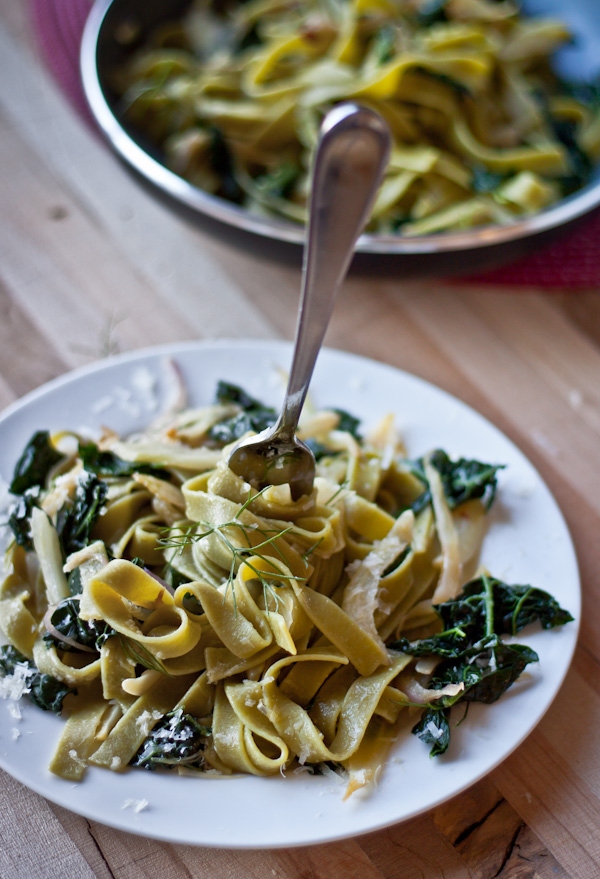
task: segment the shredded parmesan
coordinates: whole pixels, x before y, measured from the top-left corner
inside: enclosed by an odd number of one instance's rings
[[[29,684],[30,679],[35,673],[26,663],[17,663],[12,674],[0,678],[0,697],[6,699],[16,701],[31,691]]]
[[[437,741],[442,738],[444,734],[444,730],[440,728],[431,720],[427,723],[425,728],[433,738]]]
[[[137,718],[136,723],[142,734],[146,737],[148,736],[151,730],[158,720],[160,720],[163,716],[162,712],[157,710],[149,711],[146,710]]]
[[[350,578],[344,593],[342,608],[351,618],[378,643],[384,655],[385,647],[379,635],[375,621],[376,612],[382,609],[379,591],[381,578],[385,570],[398,556],[403,551],[411,537],[414,523],[414,514],[409,509],[398,518],[385,538],[375,543],[370,553],[362,560],[356,560],[346,567],[346,572]]]
[[[146,810],[149,806],[149,801],[143,798],[141,799],[126,799],[120,809],[126,809],[130,808],[136,813]]]
[[[431,493],[437,529],[442,550],[442,566],[438,583],[433,596],[432,603],[437,604],[453,599],[459,594],[462,584],[461,580],[462,568],[460,556],[458,537],[454,522],[446,501],[439,471],[426,459],[424,469]]]

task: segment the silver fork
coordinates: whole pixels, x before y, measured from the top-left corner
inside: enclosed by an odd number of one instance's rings
[[[348,269],[356,242],[369,216],[389,158],[391,138],[386,124],[379,115],[367,108],[348,103],[339,105],[329,112],[322,123],[313,166],[309,217],[304,257],[302,290],[291,369],[282,409],[275,425],[238,443],[229,456],[229,467],[257,489],[270,485],[290,484],[292,497],[295,501],[312,490],[315,472],[315,460],[310,448],[295,436],[301,411],[334,305],[335,298]]]

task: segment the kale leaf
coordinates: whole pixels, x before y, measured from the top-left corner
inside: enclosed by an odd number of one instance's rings
[[[563,625],[574,618],[548,593],[530,586],[510,586],[485,574],[467,584],[457,598],[434,607],[444,628],[439,634],[413,642],[403,638],[388,646],[415,656],[432,655],[442,657],[428,686],[433,690],[440,690],[449,684],[463,684],[459,694],[442,696],[424,710],[421,720],[412,731],[432,746],[431,757],[447,750],[450,738],[449,726],[443,736],[436,732],[441,729],[440,711],[460,702],[482,702],[488,704],[497,701],[518,678],[529,663],[538,661],[538,655],[529,646],[502,642],[501,635],[513,635],[531,623],[537,622],[545,629]]]
[[[162,766],[168,768],[184,763],[196,766],[203,763],[203,752],[206,739],[211,733],[210,729],[202,725],[192,716],[184,712],[182,707],[168,713],[158,722],[130,762],[134,766],[139,766],[151,771]]]
[[[579,144],[577,136],[577,124],[573,121],[549,116],[550,125],[557,140],[564,146],[568,156],[570,168],[570,174],[560,179],[566,192],[568,194],[584,186],[590,176],[593,166],[589,157]]]
[[[196,596],[191,592],[186,592],[183,597],[182,602],[182,606],[188,613],[192,613],[198,615],[202,614],[204,611],[202,605]]]
[[[244,199],[244,194],[235,176],[235,169],[233,157],[225,138],[220,129],[215,124],[209,127],[210,142],[208,154],[208,160],[211,168],[219,178],[220,184],[215,194],[235,203],[239,203]]]
[[[529,663],[538,661],[538,655],[526,645],[506,644],[496,635],[491,635],[472,645],[457,658],[447,659],[439,665],[429,685],[432,690],[441,689],[449,684],[462,684],[463,688],[458,694],[442,696],[426,707],[412,732],[431,746],[430,756],[436,756],[445,752],[450,744],[450,708],[460,702],[478,702],[490,704],[498,700],[519,677]],[[438,734],[437,730],[443,730],[443,734]]]
[[[592,161],[585,151],[581,148],[578,138],[578,124],[575,120],[555,116],[551,109],[547,95],[542,89],[536,89],[534,94],[550,129],[557,141],[562,144],[567,155],[570,172],[558,178],[565,194],[569,194],[585,185],[593,169]],[[588,102],[584,99],[583,91],[585,87],[583,84],[578,88],[581,93],[579,99],[584,103],[597,101],[597,85],[590,84],[587,89]],[[559,92],[569,93],[569,87],[567,83],[559,81]],[[574,85],[571,90],[575,91]]]
[[[57,531],[65,556],[82,549],[90,543],[90,535],[99,515],[108,491],[107,485],[94,474],[84,471],[78,480],[73,502],[64,505],[59,512],[57,519]]]
[[[507,180],[509,175],[490,171],[486,168],[475,164],[472,168],[472,174],[471,185],[474,192],[479,193],[490,193]]]
[[[430,753],[430,757],[437,756],[446,752],[450,742],[450,734],[451,734],[449,721],[450,709],[437,709],[432,707],[426,709],[423,713],[419,722],[413,727],[412,731],[416,736],[427,744],[431,746]]]
[[[334,408],[331,410],[339,416],[339,421],[337,426],[337,430],[348,432],[356,439],[360,441],[361,437],[359,431],[360,419],[352,415],[346,411],[338,408]]]
[[[222,404],[235,403],[245,410],[264,409],[264,405],[257,399],[253,397],[238,385],[221,380],[217,383],[216,398],[216,402]]]
[[[83,590],[83,582],[81,578],[81,572],[79,567],[77,567],[67,575],[67,580],[69,591],[71,596],[76,596],[81,594]]]
[[[246,31],[239,40],[235,49],[236,54],[254,46],[262,45],[262,40],[256,22],[255,22],[248,26]]]
[[[398,28],[392,25],[385,25],[377,31],[373,39],[372,52],[378,65],[382,65],[391,60],[396,55],[396,42],[398,34]]]
[[[562,625],[573,620],[569,612],[561,608],[557,601],[547,592],[530,586],[520,585],[511,586],[495,578],[485,575],[467,583],[457,598],[436,606],[436,610],[445,628],[460,627],[474,642],[486,634],[516,634],[528,624],[539,621],[543,629],[547,629]]]
[[[40,673],[34,663],[12,646],[1,646],[0,651],[0,670],[6,676],[13,675],[18,667],[24,671],[27,679],[28,692],[24,694],[29,699],[44,710],[50,710],[57,714],[61,713],[64,698],[69,694],[75,694],[76,690],[70,688],[60,681],[49,675]]]
[[[103,643],[110,637],[116,634],[115,630],[108,624],[102,621],[90,620],[82,620],[78,614],[80,602],[77,598],[70,597],[62,600],[51,615],[50,620],[53,627],[64,636],[84,646],[99,651]],[[42,639],[49,644],[53,644],[63,650],[75,652],[76,648],[59,639],[48,631]]]
[[[418,26],[423,27],[429,27],[434,24],[441,22],[445,22],[447,19],[445,8],[447,4],[447,0],[427,0],[419,9],[416,17]]]
[[[255,183],[256,187],[260,190],[263,195],[273,198],[289,198],[300,175],[300,169],[297,165],[290,162],[285,162],[272,171],[256,178]]]
[[[593,81],[573,81],[562,78],[558,79],[558,87],[559,93],[573,98],[588,107],[592,107],[597,108],[600,103],[600,77],[596,77]]]
[[[162,579],[173,589],[177,589],[181,585],[190,582],[190,578],[184,574],[183,574],[170,564],[167,563],[165,566],[161,575]]]
[[[65,457],[53,447],[50,441],[49,431],[38,431],[32,436],[16,465],[11,483],[9,487],[10,492],[16,495],[23,495],[27,490],[37,486],[43,487],[51,469]]]
[[[530,623],[539,622],[543,630],[563,625],[573,620],[571,614],[562,608],[550,594],[540,589],[523,585],[509,585],[495,578],[484,575],[467,583],[457,598],[434,606],[443,626],[443,631],[430,637],[413,642],[403,638],[388,645],[393,649],[397,649],[415,656],[432,655],[455,658],[465,655],[474,644],[479,644],[486,636],[515,635]]]
[[[338,415],[339,419],[336,429],[350,433],[356,439],[360,442],[361,438],[359,432],[360,420],[346,411],[338,408],[333,408],[332,411]],[[335,457],[343,453],[341,449],[332,449],[320,441],[314,438],[307,438],[304,442],[313,453],[316,461],[318,461],[325,457]]]
[[[312,452],[316,461],[320,461],[323,457],[335,457],[341,454],[342,450],[335,450],[331,449],[323,443],[313,438],[307,438],[304,442]]]
[[[109,451],[101,451],[94,442],[79,443],[79,454],[85,470],[98,476],[107,477],[125,477],[137,472],[152,474],[160,478],[168,477],[168,473],[163,469],[150,464],[142,464],[138,462],[125,461]]]
[[[342,763],[337,761],[329,760],[327,761],[323,761],[319,763],[308,763],[304,764],[307,770],[310,775],[319,776],[324,775],[326,769],[334,772],[339,775],[345,775],[346,770]]]
[[[413,70],[423,76],[436,81],[448,87],[454,94],[460,98],[466,97],[470,97],[472,93],[464,84],[447,74],[429,69],[420,65],[416,65]]]
[[[30,520],[33,508],[37,503],[39,496],[39,487],[36,486],[26,490],[22,495],[20,495],[10,509],[7,523],[13,534],[17,544],[28,550],[33,550],[33,545],[31,533],[31,525]]]
[[[480,498],[484,501],[487,509],[492,505],[497,489],[497,471],[503,469],[505,465],[493,465],[463,458],[453,462],[443,450],[438,449],[431,453],[430,461],[440,474],[445,497],[450,509],[454,509],[469,500]],[[409,471],[427,486],[424,468],[424,458],[406,462]],[[412,508],[415,514],[423,510],[432,499],[428,486],[423,493],[413,502]]]
[[[222,404],[235,403],[243,410],[234,416],[214,425],[209,432],[209,436],[212,440],[225,444],[235,441],[249,431],[258,433],[274,424],[277,417],[276,410],[267,406],[237,385],[223,381],[218,381],[215,401]],[[331,410],[339,416],[338,429],[349,432],[357,439],[361,439],[358,430],[361,421],[344,410],[335,408]],[[337,454],[328,451],[324,445],[314,440],[309,440],[307,444],[314,449],[315,456],[322,457],[326,454]]]
[[[437,667],[435,674],[430,683],[431,689],[441,689],[448,684],[464,684],[464,690],[457,696],[443,696],[437,703],[447,708],[459,701],[483,702],[489,704],[497,701],[516,680],[529,663],[538,661],[537,653],[525,645],[507,645],[496,635],[490,635],[471,646],[456,659],[447,659]]]
[[[214,425],[209,432],[210,438],[220,443],[226,444],[235,441],[249,431],[259,432],[274,424],[277,417],[275,410],[265,405],[247,393],[237,385],[221,381],[217,385],[216,400],[220,403],[235,403],[241,407],[242,411],[234,416]]]

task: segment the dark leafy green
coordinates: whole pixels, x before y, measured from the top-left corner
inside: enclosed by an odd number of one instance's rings
[[[237,385],[221,381],[217,385],[216,400],[220,403],[235,403],[241,407],[242,411],[236,415],[214,425],[209,432],[210,439],[220,443],[225,444],[235,441],[249,431],[259,432],[270,426],[275,422],[277,415],[274,409],[268,407],[247,393]]]
[[[143,559],[139,557],[135,557],[131,559],[131,563],[145,570],[146,566],[146,565]]]
[[[211,168],[219,178],[220,185],[215,194],[235,203],[241,203],[244,198],[244,194],[236,178],[233,158],[221,131],[216,125],[211,125],[209,129],[210,141],[208,156],[208,160]]]
[[[257,187],[264,195],[274,198],[289,198],[300,175],[300,170],[299,166],[290,162],[285,162],[271,172],[260,176],[256,178],[255,183]]]
[[[371,50],[377,63],[381,65],[386,63],[392,59],[396,53],[397,28],[392,25],[386,25],[378,30],[374,37]]]
[[[417,24],[422,27],[429,27],[434,24],[447,21],[445,10],[448,0],[431,0],[421,5],[417,14]]]
[[[434,757],[439,755],[445,753],[449,746],[451,733],[449,719],[450,713],[450,709],[438,709],[428,708],[423,713],[420,721],[413,727],[412,731],[417,737],[430,746],[430,756]]]
[[[431,757],[447,750],[450,738],[449,716],[447,709],[458,702],[480,702],[488,704],[496,702],[519,677],[528,664],[538,661],[538,655],[526,645],[505,643],[500,636],[515,634],[529,624],[537,622],[545,629],[563,625],[574,619],[547,592],[528,586],[511,586],[485,575],[468,583],[458,597],[435,607],[443,626],[443,631],[430,637],[411,642],[402,638],[388,646],[416,656],[432,655],[442,657],[428,686],[433,690],[441,690],[449,684],[462,684],[463,688],[457,695],[444,695],[428,705],[413,732],[432,746]]]
[[[192,592],[188,592],[183,595],[182,606],[187,612],[199,615],[204,612],[202,605],[196,596]]]
[[[235,384],[220,380],[218,382],[215,396],[218,403],[223,404],[234,403],[239,405],[242,409],[247,410],[262,409],[267,408],[258,399],[253,397],[242,388]]]
[[[175,590],[181,585],[190,582],[190,578],[180,572],[170,564],[166,564],[161,575],[164,581]]]
[[[39,497],[39,487],[35,487],[28,489],[21,495],[17,499],[10,510],[7,523],[12,532],[16,542],[27,550],[33,550],[33,545],[31,535],[30,518],[32,513],[33,507],[37,505],[37,501]]]
[[[593,164],[590,158],[581,147],[578,140],[578,124],[574,120],[556,116],[552,113],[547,95],[542,89],[534,92],[535,96],[550,129],[557,141],[563,145],[568,159],[569,171],[558,179],[565,194],[569,194],[585,185],[589,179],[593,168]],[[595,104],[598,99],[598,84],[592,84],[569,84],[559,81],[558,87],[560,92],[576,97],[579,92],[578,99],[585,104]]]
[[[390,646],[416,656],[431,655],[456,658],[462,656],[475,644],[490,635],[516,634],[528,625],[537,622],[545,629],[561,626],[573,620],[569,612],[561,608],[557,601],[547,592],[530,586],[518,585],[511,586],[499,580],[485,575],[467,583],[457,598],[434,607],[443,625],[443,631],[430,637],[413,642],[403,639],[396,640]]]
[[[417,64],[413,69],[421,75],[438,82],[450,88],[455,95],[460,98],[471,96],[471,92],[467,86],[447,74],[432,70]]]
[[[494,465],[462,458],[453,462],[444,451],[437,449],[430,456],[430,461],[440,474],[445,496],[449,507],[453,509],[470,500],[481,498],[489,509],[495,497],[497,486],[497,473],[505,465]],[[407,461],[406,465],[415,476],[427,485],[424,469],[424,458],[413,461]],[[413,504],[413,509],[416,513],[423,509],[431,500],[430,490],[426,488]]]
[[[326,769],[330,770],[339,775],[345,775],[346,771],[345,767],[340,763],[336,761],[322,761],[324,762],[311,764],[309,763],[305,764],[306,767],[309,774],[317,776],[324,775]]]
[[[586,106],[593,107],[600,105],[600,77],[595,78],[597,79],[588,82],[580,81],[572,81],[564,79],[559,79],[558,84],[558,90],[562,94],[573,98]]]
[[[323,443],[313,438],[308,438],[304,441],[311,451],[312,451],[316,461],[318,461],[325,457],[334,457],[342,454],[341,450],[333,450],[331,449]]]
[[[242,411],[236,415],[214,425],[208,433],[211,439],[220,443],[229,443],[238,439],[249,431],[259,432],[274,424],[277,417],[277,412],[249,394],[243,389],[237,385],[223,381],[218,381],[216,396],[216,402],[223,404],[234,403],[241,407]],[[358,429],[361,421],[344,410],[335,408],[331,410],[339,416],[338,430],[350,432],[355,438],[360,439]],[[322,457],[326,454],[333,454],[321,443],[311,440],[307,444],[312,448],[316,456]]]
[[[44,487],[47,476],[51,469],[65,457],[51,445],[49,431],[38,431],[32,436],[16,465],[11,483],[9,487],[11,493],[22,496],[27,490],[37,486]]]
[[[237,52],[241,52],[251,47],[261,45],[263,42],[258,31],[257,22],[254,22],[245,32],[239,40],[237,47]]]
[[[203,751],[211,730],[198,722],[195,718],[179,708],[168,713],[159,721],[131,761],[131,765],[153,770],[160,767],[169,768],[183,763],[194,766],[201,766],[203,762]]]
[[[557,140],[564,146],[568,156],[571,174],[560,179],[565,190],[568,194],[580,188],[589,180],[593,167],[592,161],[579,144],[577,136],[577,126],[574,121],[566,119],[560,119],[550,116],[550,122],[552,130]]]
[[[573,620],[569,612],[561,608],[557,601],[548,593],[540,589],[524,585],[509,585],[495,578],[483,576],[468,582],[457,599],[440,604],[435,608],[447,630],[451,626],[461,628],[472,641],[483,634],[516,634],[529,624],[539,622],[542,628],[547,629],[563,625]]]
[[[44,710],[50,710],[57,714],[61,713],[64,698],[70,694],[75,694],[76,690],[71,689],[60,681],[49,675],[40,673],[34,663],[12,646],[1,646],[0,651],[0,671],[6,676],[14,674],[18,666],[27,669],[27,684],[30,691],[24,695],[38,706]]]
[[[472,168],[472,176],[471,185],[474,192],[481,193],[488,193],[492,192],[508,179],[508,175],[490,171],[483,166],[475,165]]]
[[[361,437],[359,433],[360,419],[341,409],[335,408],[331,410],[339,416],[339,421],[337,427],[338,430],[348,432],[360,442]],[[314,438],[307,438],[305,443],[313,453],[317,462],[325,457],[335,457],[342,454],[342,450],[329,448],[326,444]]]
[[[50,617],[50,621],[53,627],[64,636],[81,645],[99,651],[103,643],[110,637],[116,634],[115,630],[105,622],[93,620],[82,620],[79,616],[79,607],[80,603],[77,598],[69,597],[60,602]],[[63,650],[72,651],[78,649],[61,640],[48,631],[43,638],[48,644],[53,644]]]
[[[161,478],[168,477],[168,473],[164,469],[151,465],[125,461],[109,451],[101,451],[94,442],[79,443],[79,454],[85,470],[98,476],[107,477],[123,477],[130,476],[136,472],[149,473]]]
[[[106,484],[94,474],[84,471],[77,483],[74,500],[66,504],[59,512],[57,519],[57,530],[65,556],[84,548],[90,543],[90,535],[102,508],[108,489]]]
[[[457,659],[449,659],[441,663],[430,683],[431,689],[441,689],[448,684],[464,684],[464,690],[457,696],[444,696],[435,703],[441,706],[448,707],[460,701],[491,703],[497,701],[516,680],[529,663],[538,661],[537,653],[525,645],[504,643],[497,635],[490,635],[468,648]]]
[[[339,421],[337,427],[338,430],[351,433],[355,439],[360,440],[361,438],[359,431],[360,423],[360,419],[352,415],[346,411],[338,408],[331,409],[339,416]]]
[[[71,596],[77,596],[81,594],[83,590],[83,583],[81,577],[81,570],[77,567],[67,575],[67,580],[69,591]]]

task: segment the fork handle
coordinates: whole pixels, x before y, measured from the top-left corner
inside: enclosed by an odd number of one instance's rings
[[[368,219],[389,158],[391,139],[387,125],[378,114],[367,108],[348,103],[337,106],[326,116],[321,128],[313,165],[309,217],[304,255],[302,292],[291,369],[283,407],[276,428],[280,435],[291,440],[294,435],[319,351],[322,345],[337,293],[350,265],[356,242]]]

